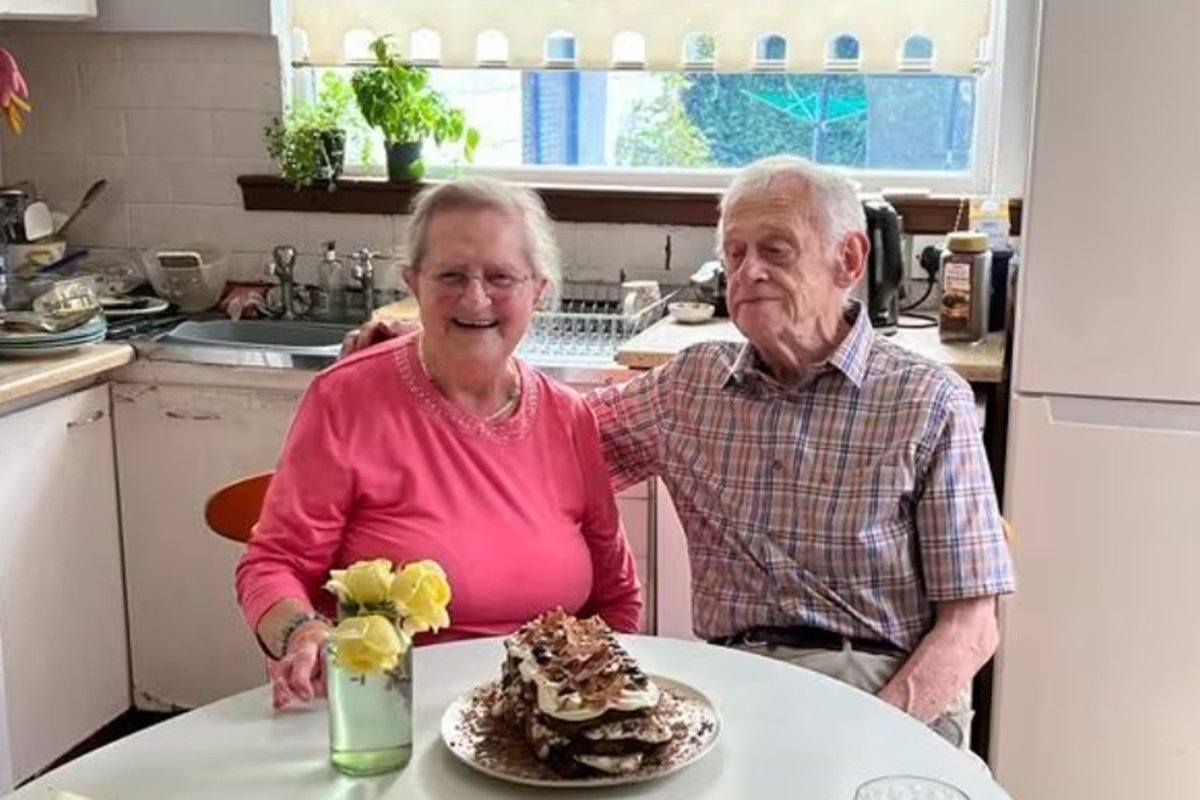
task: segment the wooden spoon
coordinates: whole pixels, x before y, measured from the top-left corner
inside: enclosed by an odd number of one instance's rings
[[[107,179],[100,179],[90,186],[76,208],[58,229],[55,233],[56,238],[63,238],[68,227],[78,218],[81,213],[91,205],[104,190],[107,185]]]

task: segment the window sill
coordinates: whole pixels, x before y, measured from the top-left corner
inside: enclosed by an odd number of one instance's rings
[[[606,186],[571,186],[540,184],[532,187],[541,195],[552,218],[564,222],[641,224],[712,227],[717,223],[719,192],[711,189],[645,188]],[[277,176],[245,175],[238,178],[245,209],[253,211],[290,211],[357,214],[406,214],[413,196],[430,182],[395,183],[369,178],[346,178],[338,181],[336,191],[330,191],[323,185],[297,190]],[[902,217],[906,234],[941,235],[953,230],[957,218],[959,230],[967,226],[968,214],[960,194],[894,198],[892,203]],[[1010,201],[1011,235],[1020,235],[1022,202],[1018,197]]]

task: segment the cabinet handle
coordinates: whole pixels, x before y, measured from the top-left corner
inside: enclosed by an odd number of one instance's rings
[[[91,425],[105,418],[106,414],[103,410],[98,409],[88,416],[82,419],[76,420],[71,420],[66,423],[66,427],[69,429]]]
[[[183,412],[171,411],[166,411],[165,416],[170,419],[196,421],[213,421],[222,419],[222,415],[209,413],[200,413],[192,414]]]

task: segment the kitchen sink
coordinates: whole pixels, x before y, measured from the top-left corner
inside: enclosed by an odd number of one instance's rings
[[[159,340],[165,343],[257,350],[267,349],[277,352],[318,355],[336,355],[341,345],[344,334],[351,329],[351,325],[294,320],[290,321],[260,320],[210,320],[182,322]]]

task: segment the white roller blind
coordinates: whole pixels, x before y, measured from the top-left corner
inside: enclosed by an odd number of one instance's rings
[[[680,70],[685,68],[730,71],[785,70],[799,72],[842,71],[971,73],[984,69],[992,0],[292,0],[295,62],[325,65],[354,63],[366,58],[365,44],[378,34],[393,34],[404,57],[415,63],[453,67],[480,67]]]

